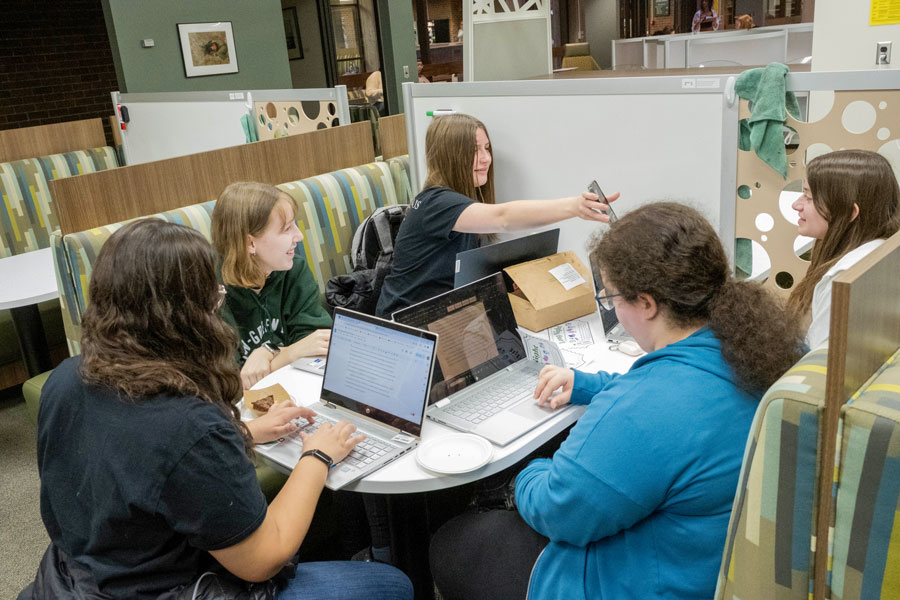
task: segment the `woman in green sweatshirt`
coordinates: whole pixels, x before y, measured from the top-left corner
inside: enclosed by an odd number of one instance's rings
[[[238,351],[243,387],[247,389],[271,372],[301,357],[326,355],[330,335],[331,319],[320,303],[318,286],[297,245],[304,239],[294,220],[295,204],[292,198],[274,186],[252,182],[238,182],[228,186],[217,200],[212,217],[212,241],[222,260],[221,273],[226,292],[222,315],[238,332],[240,339]]]

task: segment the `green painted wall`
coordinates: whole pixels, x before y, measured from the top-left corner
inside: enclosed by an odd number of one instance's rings
[[[379,0],[377,4],[379,17],[384,75],[383,82],[387,105],[391,115],[403,112],[403,107],[401,85],[405,82],[414,82],[418,80],[412,7],[412,2],[395,0]]]
[[[292,83],[284,33],[281,0],[102,0],[120,91],[129,93],[292,88]],[[239,73],[186,78],[177,28],[177,23],[199,23],[231,21]],[[141,39],[154,39],[155,47],[141,48]]]

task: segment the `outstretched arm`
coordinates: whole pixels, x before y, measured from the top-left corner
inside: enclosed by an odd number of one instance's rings
[[[453,229],[458,232],[479,234],[521,230],[547,225],[570,218],[576,217],[586,220],[607,223],[610,218],[603,212],[609,205],[599,200],[595,194],[585,191],[581,196],[548,200],[538,200],[512,201],[499,204],[485,204],[478,202],[471,204],[460,214]],[[608,203],[616,200],[619,196],[618,192],[607,196]]]

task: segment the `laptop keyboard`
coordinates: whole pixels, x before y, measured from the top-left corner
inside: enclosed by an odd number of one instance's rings
[[[374,462],[393,449],[393,446],[373,437],[368,437],[360,443],[340,462],[359,468],[364,467]],[[311,435],[324,423],[337,424],[335,420],[317,413],[314,423],[309,423],[304,419],[298,419],[294,421],[298,426],[297,434],[301,431]],[[364,433],[357,430],[350,437],[358,436]]]
[[[537,383],[537,375],[531,376],[521,373],[519,377],[507,377],[479,388],[470,395],[447,406],[444,411],[470,423],[477,424],[533,394]]]

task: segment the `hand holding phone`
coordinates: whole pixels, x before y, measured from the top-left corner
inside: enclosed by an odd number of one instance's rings
[[[607,204],[608,208],[604,211],[596,209],[599,212],[607,214],[609,218],[610,223],[617,221],[617,217],[606,197],[597,183],[596,180],[592,180],[588,187],[588,191],[598,196],[599,200]]]

